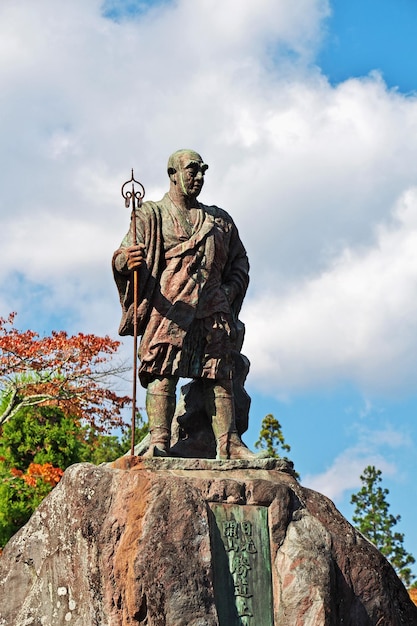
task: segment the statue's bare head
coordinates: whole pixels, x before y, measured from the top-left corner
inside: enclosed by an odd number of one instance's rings
[[[202,158],[197,152],[187,149],[176,150],[169,158],[167,169],[171,184],[171,191],[174,187],[176,192],[188,197],[197,197],[201,191],[204,183],[204,175],[209,166],[204,163]]]

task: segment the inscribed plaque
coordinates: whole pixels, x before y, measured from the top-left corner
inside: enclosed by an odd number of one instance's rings
[[[242,505],[210,504],[212,515],[210,515],[210,532],[213,558],[215,599],[220,626],[273,626],[271,567],[267,507]]]

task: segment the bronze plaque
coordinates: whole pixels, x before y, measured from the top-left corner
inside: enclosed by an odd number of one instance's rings
[[[270,551],[267,507],[242,505],[215,504],[211,503],[210,528],[213,561],[215,598],[220,626],[273,626],[273,604]]]

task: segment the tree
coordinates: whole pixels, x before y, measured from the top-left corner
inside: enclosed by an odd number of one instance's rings
[[[65,414],[62,410],[56,407],[39,405],[20,409],[11,420],[2,425],[0,440],[0,546],[4,545],[16,531],[24,525],[43,499],[56,485],[69,465],[85,461],[100,463],[113,460],[126,452],[126,446],[118,437],[97,432],[90,424],[82,426],[77,417]]]
[[[122,425],[121,409],[130,399],[125,396],[119,396],[106,385],[110,376],[119,375],[126,369],[109,362],[121,344],[107,336],[101,337],[91,334],[80,333],[69,337],[65,331],[53,331],[51,336],[41,337],[32,330],[20,331],[13,326],[16,313],[11,313],[7,319],[0,317],[0,392],[2,400],[0,408],[0,425],[12,419],[18,411],[26,407],[53,405],[63,410],[66,415],[73,415],[100,430]]]
[[[90,428],[82,427],[76,417],[65,414],[59,407],[45,406],[24,408],[17,412],[13,420],[7,422],[1,427],[0,446],[0,455],[8,469],[14,469],[26,471],[31,463],[39,464],[48,463],[63,469],[74,463],[86,460],[93,446],[93,442],[86,442],[90,438]]]
[[[58,483],[67,467],[77,462],[90,462],[96,464],[116,460],[130,449],[130,426],[120,436],[104,434],[96,431],[90,424],[82,426],[77,417],[66,415],[60,408],[49,406],[34,406],[20,409],[11,421],[6,422],[0,429],[0,549],[28,520],[41,501]],[[136,421],[136,439],[140,440],[147,432],[147,426],[139,412]]]
[[[12,468],[9,472],[5,470],[1,462],[0,467],[0,551],[14,533],[25,524],[42,500],[60,480],[63,472],[60,468],[56,468],[51,463],[39,464],[31,463],[25,472]]]
[[[352,517],[354,523],[360,532],[373,543],[390,562],[404,583],[409,585],[413,577],[410,567],[415,561],[414,557],[404,549],[404,533],[394,532],[394,528],[401,519],[399,515],[395,516],[389,513],[390,506],[386,499],[389,490],[380,486],[382,472],[374,466],[367,466],[360,478],[363,485],[359,493],[351,495],[351,503],[355,505],[354,515]]]
[[[0,545],[4,544],[28,519],[40,502],[59,481],[65,469],[75,462],[88,461],[97,463],[116,459],[126,451],[125,443],[115,436],[106,434],[112,427],[124,427],[121,411],[130,398],[117,394],[108,387],[109,377],[122,374],[127,369],[110,361],[118,349],[119,342],[106,337],[82,334],[71,336],[62,331],[53,333],[48,337],[42,337],[30,330],[22,332],[13,327],[15,316],[13,312],[7,319],[0,318]]]
[[[285,451],[290,452],[290,446],[285,442],[280,423],[272,414],[267,414],[262,421],[259,438],[255,444],[255,447],[259,449],[265,449],[270,457],[275,458],[282,458],[278,452],[278,448],[280,447]]]
[[[59,408],[49,406],[31,408],[23,408],[16,413],[13,420],[7,422],[1,427],[0,448],[0,546],[4,545],[19,528],[24,525],[41,501],[59,481],[65,468],[75,462],[82,460],[88,449],[81,435],[81,429],[76,419],[65,415]]]
[[[290,445],[286,443],[282,431],[281,423],[271,414],[267,414],[262,421],[259,439],[255,442],[255,447],[266,451],[271,458],[282,458],[285,460],[289,461],[287,456],[281,456],[278,451],[279,446],[285,453],[290,451]],[[300,476],[298,472],[295,471],[295,475],[298,480],[300,480]]]
[[[121,437],[98,434],[97,436],[93,436],[93,445],[91,448],[91,452],[86,460],[96,464],[104,462],[112,461],[124,455],[131,448],[131,425],[128,425],[122,432]],[[135,418],[135,445],[141,441],[146,436],[149,431],[148,423],[144,420],[140,412],[138,411]]]
[[[66,468],[74,463],[86,461],[94,462],[99,446],[100,452],[98,462],[113,460],[122,454],[120,442],[116,446],[115,437],[95,432],[91,425],[82,426],[77,417],[66,414],[56,406],[38,406],[21,408],[10,421],[4,423],[0,430],[0,546],[4,545],[17,530],[26,523],[31,515],[43,499],[60,480]]]
[[[56,485],[69,465],[80,462],[90,462],[96,464],[112,461],[126,453],[130,447],[131,430],[129,426],[120,436],[108,435],[98,432],[90,425],[81,426],[77,417],[65,415],[61,409],[49,406],[25,407],[17,412],[13,420],[6,422],[0,429],[0,549],[23,526],[43,499]],[[138,411],[136,418],[135,439],[139,442],[147,433],[148,427]]]

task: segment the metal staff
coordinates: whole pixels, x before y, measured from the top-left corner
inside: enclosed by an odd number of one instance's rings
[[[133,379],[132,402],[131,444],[130,454],[134,456],[136,416],[137,392],[137,367],[138,353],[137,346],[138,342],[137,325],[138,295],[138,269],[133,269],[133,276],[134,303],[133,320],[134,353],[133,364]],[[136,218],[136,210],[141,207],[145,194],[145,190],[142,184],[134,178],[133,167],[132,169],[131,178],[122,185],[121,190],[121,194],[125,201],[126,208],[132,207],[131,216],[131,224],[130,224],[132,239],[132,245],[137,245]],[[131,183],[131,190],[125,190],[125,187]],[[135,190],[135,183],[139,186],[139,190]]]

